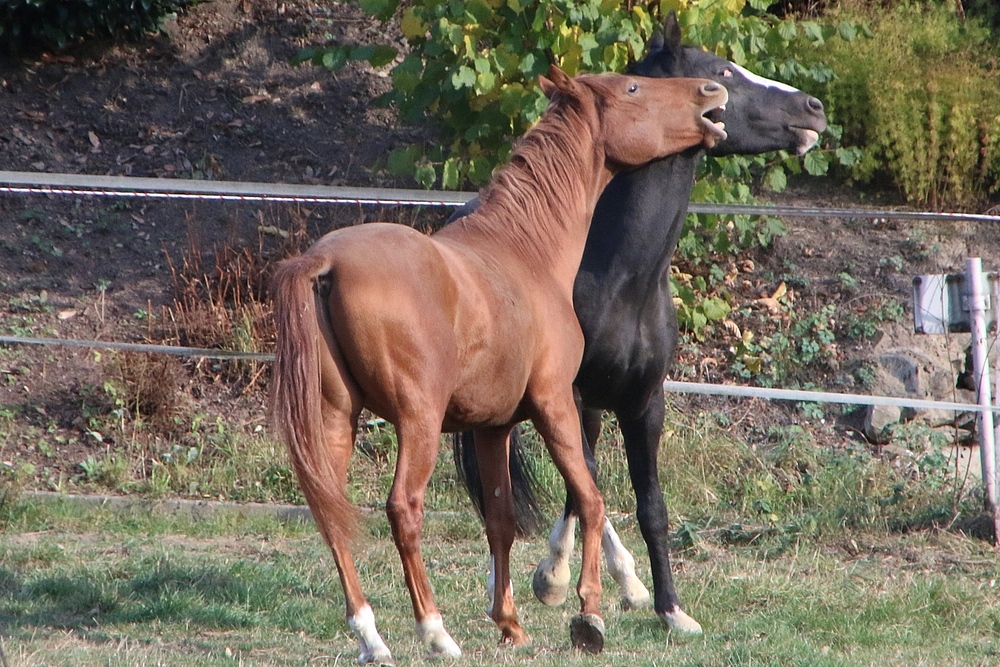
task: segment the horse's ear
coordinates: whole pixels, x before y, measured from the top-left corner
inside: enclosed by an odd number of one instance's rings
[[[664,49],[664,37],[662,31],[655,31],[647,45],[647,49],[648,55],[653,56],[660,52]]]
[[[549,67],[548,77],[542,76],[539,77],[539,83],[544,93],[550,100],[556,92],[561,91],[565,93],[571,93],[575,88],[575,81],[554,64]]]
[[[656,50],[666,50],[675,53],[680,51],[682,38],[681,31],[675,11],[671,10],[665,18],[663,23],[662,32],[662,36],[659,42],[659,48]],[[653,52],[654,37],[650,44],[650,52]]]

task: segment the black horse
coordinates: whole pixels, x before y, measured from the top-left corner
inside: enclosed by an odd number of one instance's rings
[[[624,438],[630,476],[637,499],[637,519],[650,556],[657,614],[671,629],[698,634],[702,627],[681,609],[672,579],[668,553],[668,518],[657,476],[657,455],[665,417],[664,380],[674,358],[679,328],[669,283],[670,261],[681,233],[701,151],[694,149],[615,177],[598,202],[574,291],[574,303],[585,337],[585,351],[576,382],[580,404],[586,454],[596,475],[592,449],[599,439],[602,410],[614,411]],[[697,47],[683,46],[676,17],[672,12],[649,44],[649,53],[631,67],[631,73],[653,77],[698,77],[716,80],[729,90],[729,103],[711,119],[724,122],[729,137],[710,150],[711,155],[754,154],[784,149],[802,154],[814,145],[827,125],[822,102],[789,86],[760,77]],[[575,522],[573,498],[567,498],[565,513],[553,529],[549,541],[551,554],[536,569],[534,584],[535,595],[546,604],[561,604],[567,595]],[[606,521],[603,545],[610,572],[620,586],[624,605],[631,607],[648,605],[649,593],[634,573],[634,561]],[[520,532],[528,532],[537,512],[530,493],[531,476],[512,436],[511,471],[521,516]],[[482,491],[470,433],[455,438],[456,463],[473,500],[481,507]],[[475,200],[451,217],[456,220],[476,205]]]

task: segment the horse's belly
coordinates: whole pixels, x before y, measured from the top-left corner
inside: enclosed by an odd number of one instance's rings
[[[522,419],[520,415],[528,377],[527,370],[515,360],[504,357],[493,360],[484,367],[463,369],[462,378],[450,400],[446,413],[446,430],[461,430],[475,426],[499,426],[513,423]]]

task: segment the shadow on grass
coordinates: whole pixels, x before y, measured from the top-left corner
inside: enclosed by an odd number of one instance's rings
[[[228,568],[178,565],[161,561],[134,574],[110,572],[91,578],[84,574],[29,577],[0,566],[0,626],[11,628],[75,629],[85,634],[104,626],[165,622],[191,625],[210,630],[227,630],[253,627],[263,624],[275,624],[290,630],[301,630],[311,623],[300,599],[311,598],[315,607],[314,591],[294,576],[241,561]],[[287,611],[265,621],[278,607]],[[298,608],[298,613],[288,613],[288,606]]]

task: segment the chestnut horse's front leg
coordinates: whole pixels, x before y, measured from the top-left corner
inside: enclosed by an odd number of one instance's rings
[[[566,485],[575,502],[580,518],[582,550],[582,567],[577,589],[581,602],[581,613],[571,621],[571,636],[574,646],[588,652],[599,653],[604,646],[604,625],[600,615],[600,598],[602,590],[600,579],[601,534],[604,521],[604,502],[589,471],[583,452],[580,419],[569,383],[565,391],[552,394],[533,394],[531,417]]]

